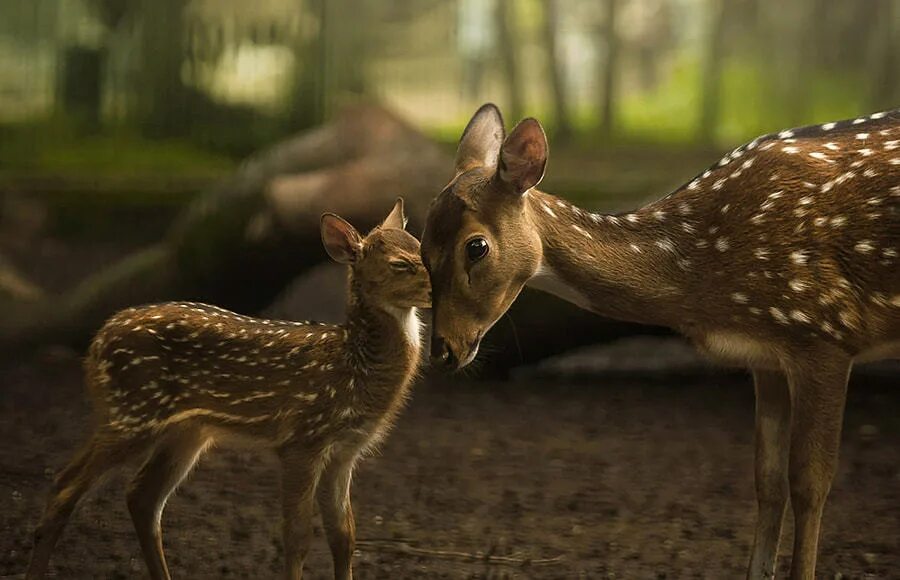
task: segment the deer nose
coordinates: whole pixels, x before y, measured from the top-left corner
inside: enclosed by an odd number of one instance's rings
[[[446,367],[455,368],[457,359],[452,350],[443,338],[435,335],[432,339],[431,348],[431,356],[433,363]]]

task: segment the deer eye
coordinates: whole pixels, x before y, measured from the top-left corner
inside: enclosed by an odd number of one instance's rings
[[[470,262],[476,262],[484,258],[488,254],[489,246],[485,238],[481,237],[477,237],[466,242],[465,249],[467,257]]]

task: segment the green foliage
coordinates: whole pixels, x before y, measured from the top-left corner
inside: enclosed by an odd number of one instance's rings
[[[145,140],[133,132],[121,131],[80,137],[63,119],[49,122],[0,128],[0,172],[7,174],[40,174],[67,177],[83,177],[96,176],[117,177],[138,176],[200,177],[219,174],[233,167],[233,161],[227,157],[209,152],[182,140]]]

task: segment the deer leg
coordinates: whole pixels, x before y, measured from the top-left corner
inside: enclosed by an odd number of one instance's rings
[[[311,460],[309,456],[299,453],[281,453],[282,470],[283,536],[285,559],[285,579],[290,580],[300,580],[305,559],[308,553],[312,537],[312,518],[314,513],[316,484],[321,472],[321,465]]]
[[[186,476],[210,442],[210,438],[197,427],[188,429],[181,429],[166,434],[158,443],[149,459],[143,465],[131,483],[127,496],[127,503],[150,576],[153,580],[170,578],[163,550],[161,534],[161,516],[168,498]]]
[[[756,396],[755,459],[755,480],[758,508],[755,538],[747,576],[751,580],[770,579],[774,577],[783,518],[789,493],[788,474],[791,420],[791,395],[786,375],[779,371],[754,370],[754,377]]]
[[[318,503],[325,531],[332,554],[334,565],[334,576],[336,580],[352,580],[352,556],[355,546],[355,523],[350,498],[350,486],[353,469],[357,455],[355,450],[345,458],[340,456],[333,458],[326,468],[320,479],[317,490]]]
[[[133,442],[119,440],[116,436],[106,433],[98,433],[79,451],[75,457],[60,473],[55,480],[53,491],[41,520],[34,534],[34,546],[26,576],[28,580],[43,578],[48,567],[51,554],[79,500],[111,469],[123,463],[130,454],[129,450],[134,446]]]
[[[847,384],[851,363],[850,359],[842,353],[828,352],[809,359],[810,363],[787,369],[793,398],[793,420],[791,440],[789,473],[791,502],[795,521],[795,534],[791,578],[795,580],[814,579],[820,525],[824,507],[838,462],[839,447]]]

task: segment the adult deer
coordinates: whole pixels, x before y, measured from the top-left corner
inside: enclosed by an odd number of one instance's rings
[[[420,350],[418,307],[430,306],[428,278],[420,259],[418,241],[406,232],[402,201],[398,201],[385,221],[364,238],[344,219],[328,213],[322,219],[322,239],[331,258],[350,267],[348,322],[342,326],[249,318],[210,305],[176,302],[126,309],[111,318],[94,339],[84,367],[97,421],[92,438],[58,477],[37,532],[27,579],[43,578],[54,546],[78,501],[108,471],[137,458],[147,457],[128,491],[128,505],[151,578],[169,579],[161,538],[161,516],[167,500],[211,443],[239,438],[259,448],[273,448],[281,460],[285,578],[299,580],[311,540],[313,507],[317,501],[334,561],[335,578],[350,580],[355,529],[350,500],[351,473],[359,455],[383,438],[403,404],[418,366]]]
[[[454,177],[431,205],[422,244],[423,260],[432,277],[434,316],[432,356],[450,367],[461,367],[474,360],[482,337],[515,300],[524,284],[548,291],[593,312],[625,320],[669,326],[690,338],[703,351],[753,369],[756,393],[756,479],[758,518],[748,578],[773,578],[783,517],[789,495],[796,520],[791,578],[813,578],[822,513],[836,467],[848,375],[854,361],[900,357],[900,111],[768,134],[740,147],[672,194],[632,212],[615,215],[593,214],[536,189],[544,174],[549,145],[538,121],[523,119],[507,137],[499,110],[488,103],[477,112],[467,126],[458,147]]]

